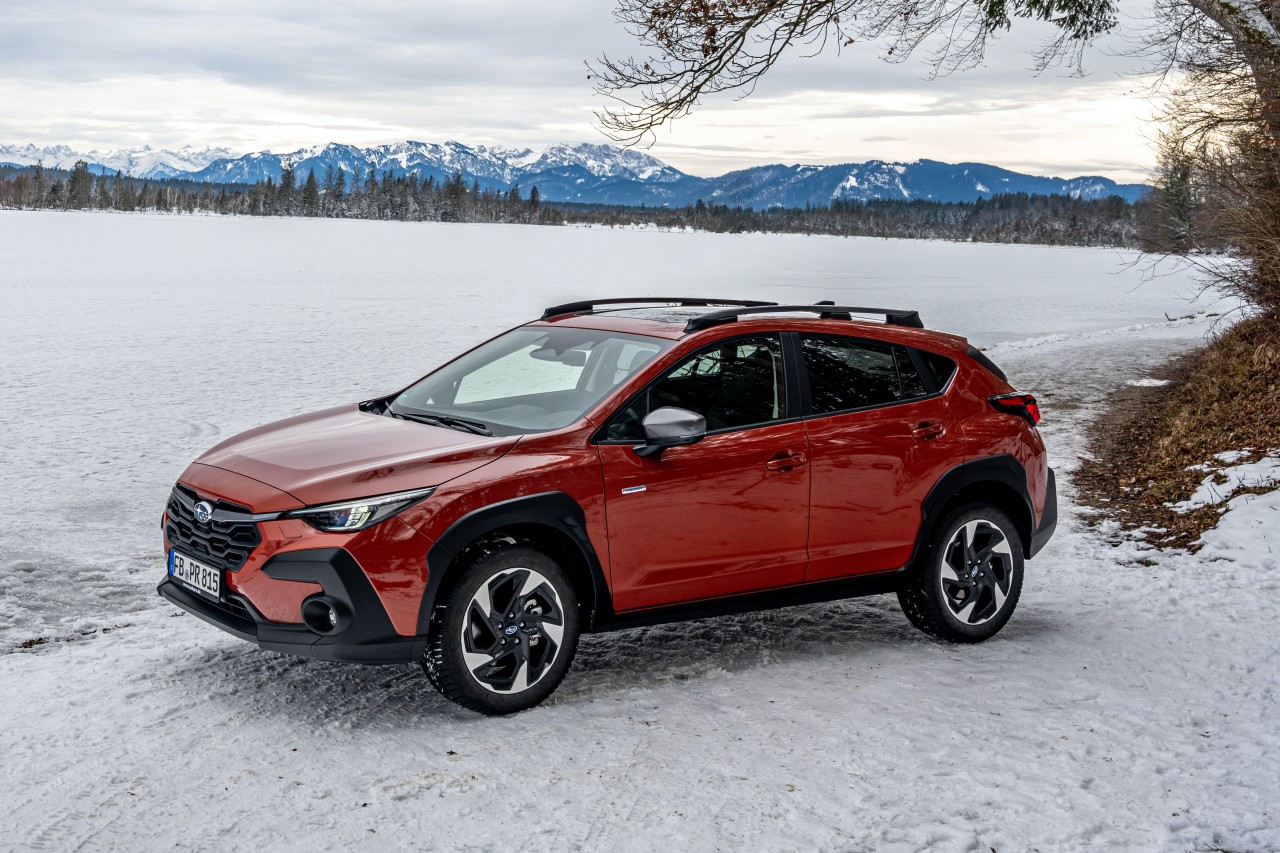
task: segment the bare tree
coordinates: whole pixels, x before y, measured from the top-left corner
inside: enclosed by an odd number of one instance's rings
[[[1010,26],[1014,18],[1036,19],[1052,23],[1057,34],[1040,47],[1035,60],[1040,68],[1062,62],[1079,69],[1083,50],[1094,39],[1116,27],[1117,17],[1113,0],[694,0],[620,0],[615,16],[651,52],[648,58],[615,60],[603,56],[592,71],[597,91],[614,102],[596,114],[603,129],[618,141],[641,141],[658,127],[688,114],[703,95],[739,89],[749,94],[757,82],[787,51],[796,48],[819,52],[873,41],[882,44],[886,60],[903,61],[928,41],[938,41],[930,60],[936,73],[969,67],[980,62],[989,40]]]
[[[1232,259],[1205,262],[1193,255],[1187,257],[1201,268],[1206,285],[1236,296],[1262,316],[1280,322],[1280,1],[1162,0],[1157,7],[1158,28],[1146,46],[1174,76],[1162,119],[1161,164],[1176,163],[1179,168],[1156,171],[1157,222],[1150,233],[1176,235],[1182,228],[1179,216],[1195,224],[1187,240],[1160,247],[1177,254],[1193,249],[1231,248]],[[1197,188],[1189,197],[1183,188],[1184,182]]]
[[[1157,0],[1155,11],[1156,27],[1144,49],[1156,58],[1161,71],[1179,71],[1172,91],[1180,113],[1167,115],[1182,136],[1202,142],[1234,133],[1260,130],[1275,144],[1280,144],[1280,0]]]
[[[656,128],[688,114],[705,94],[737,90],[749,94],[759,79],[790,49],[807,49],[814,53],[870,42],[881,44],[886,59],[899,62],[927,43],[934,45],[930,59],[936,73],[960,69],[979,63],[991,38],[1010,28],[1014,19],[1037,19],[1053,25],[1056,34],[1037,51],[1036,64],[1041,69],[1061,62],[1079,70],[1084,49],[1097,37],[1116,28],[1118,21],[1113,0],[693,0],[619,0],[616,16],[649,52],[647,57],[616,60],[603,56],[591,71],[597,90],[613,102],[596,114],[603,129],[615,139],[632,143],[646,139]],[[1159,16],[1171,23],[1163,35],[1171,57],[1200,42],[1227,43],[1244,62],[1240,83],[1251,83],[1272,136],[1280,142],[1280,0],[1157,0]]]

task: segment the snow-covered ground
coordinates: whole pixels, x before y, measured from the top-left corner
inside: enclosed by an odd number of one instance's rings
[[[1178,275],[1148,281],[1116,251],[746,235],[712,235],[493,226],[0,213],[0,755],[0,849],[451,849],[1144,850],[1280,850],[1280,494],[1236,499],[1198,557],[1154,552],[1137,539],[1114,541],[1085,527],[1065,476],[1058,536],[1030,566],[1020,608],[1001,636],[976,648],[941,645],[910,629],[892,598],[871,598],[586,638],[567,680],[548,704],[511,718],[484,719],[446,703],[413,667],[348,667],[265,654],[163,604],[152,591],[162,572],[158,520],[168,487],[190,458],[220,438],[263,421],[396,388],[464,346],[567,298],[645,293],[820,299],[919,308],[928,324],[967,335],[1044,403],[1044,433],[1060,472],[1074,468],[1087,424],[1108,392],[1202,341],[1209,319],[1166,320],[1217,307],[1186,302],[1195,285]]]

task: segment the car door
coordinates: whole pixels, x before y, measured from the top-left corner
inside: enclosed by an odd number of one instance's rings
[[[607,423],[598,446],[602,467],[614,607],[618,612],[746,592],[801,582],[805,572],[809,486],[808,448],[804,424],[789,412],[781,335],[767,333],[719,341],[687,357],[623,406]],[[640,423],[651,410],[665,406],[689,409],[707,417],[708,434],[696,444],[668,448],[658,456],[640,457],[631,449],[644,440]]]
[[[921,362],[908,348],[846,337],[800,334],[797,338],[803,366],[812,479],[807,581],[897,569],[909,562],[920,526],[922,502],[943,472],[964,461],[964,435],[943,397],[934,371],[920,369]]]

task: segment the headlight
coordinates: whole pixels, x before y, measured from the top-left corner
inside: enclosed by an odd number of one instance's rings
[[[429,496],[435,491],[435,487],[426,488],[345,502],[306,508],[289,512],[287,516],[303,519],[318,529],[327,532],[351,532],[365,529],[382,521]]]

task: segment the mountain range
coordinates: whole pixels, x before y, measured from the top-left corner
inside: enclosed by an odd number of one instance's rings
[[[873,161],[835,165],[769,165],[747,168],[708,178],[687,174],[641,151],[602,143],[552,144],[540,149],[407,141],[363,148],[335,143],[280,154],[264,151],[242,155],[225,148],[185,146],[176,150],[144,147],[103,152],[78,152],[66,146],[0,145],[0,165],[30,166],[39,161],[47,167],[69,169],[80,159],[96,174],[122,172],[142,179],[188,179],[200,182],[250,184],[270,178],[278,182],[285,166],[294,169],[300,183],[311,169],[322,181],[329,169],[344,171],[347,181],[374,171],[400,176],[412,173],[442,181],[459,172],[467,182],[502,190],[537,187],[543,200],[616,205],[683,206],[697,201],[755,208],[825,206],[835,200],[858,201],[881,199],[969,202],[998,193],[1016,192],[1094,199],[1117,195],[1132,203],[1148,189],[1144,184],[1121,184],[1099,175],[1068,178],[1033,176],[979,163],[952,164],[931,160],[904,162]]]

